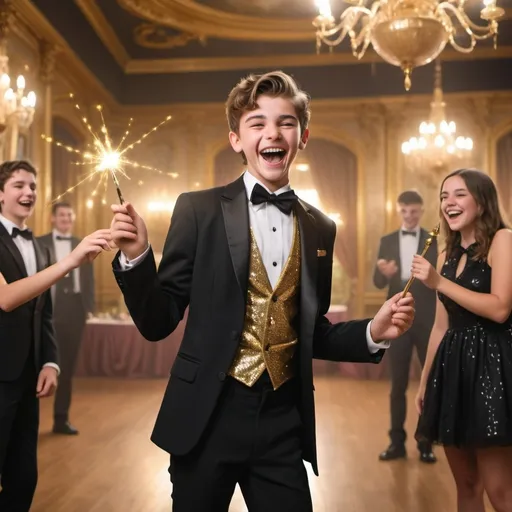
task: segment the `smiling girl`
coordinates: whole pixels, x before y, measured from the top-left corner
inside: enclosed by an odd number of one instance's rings
[[[463,169],[453,172],[442,182],[440,198],[441,221],[446,238],[446,250],[439,256],[437,270],[419,255],[415,256],[412,267],[413,276],[438,293],[435,322],[430,337],[428,352],[416,401],[420,416],[416,439],[442,444],[457,486],[458,512],[484,512],[483,492],[484,488],[496,512],[512,512],[512,383],[512,232],[507,227],[500,211],[496,188],[490,177],[480,171]]]

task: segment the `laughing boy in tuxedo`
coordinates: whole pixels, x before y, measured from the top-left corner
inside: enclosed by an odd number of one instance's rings
[[[391,297],[373,319],[332,324],[325,318],[330,302],[335,224],[321,212],[296,197],[289,184],[289,170],[299,149],[303,149],[308,141],[309,97],[283,72],[274,72],[259,76],[251,75],[239,82],[230,93],[226,107],[231,147],[243,156],[248,169],[238,180],[219,188],[182,194],[177,201],[158,272],[144,223],[131,204],[113,206],[112,236],[121,251],[113,263],[115,275],[135,324],[146,339],[156,341],[167,337],[177,326],[189,306],[186,329],[151,439],[171,455],[170,473],[173,486],[173,509],[177,512],[227,512],[237,482],[251,512],[311,512],[312,506],[304,460],[309,461],[317,474],[312,358],[340,361],[379,362],[390,339],[400,336],[411,325],[415,309],[412,297]]]
[[[387,461],[406,457],[404,423],[406,418],[406,392],[408,387],[411,357],[415,347],[422,367],[424,365],[430,333],[434,321],[435,311],[435,291],[429,289],[420,282],[415,280],[410,290],[415,299],[416,313],[412,327],[393,343],[388,352],[390,360],[391,384],[390,402],[391,426],[389,433],[391,443],[379,456],[380,460]],[[412,189],[401,193],[397,200],[397,211],[402,221],[401,229],[384,236],[381,240],[376,267],[374,273],[374,283],[377,288],[388,288],[388,298],[403,290],[409,279],[413,256],[422,250],[429,235],[427,231],[419,226],[423,212],[423,200],[420,194]],[[420,461],[427,463],[437,462],[431,446],[422,442],[418,447]],[[435,238],[425,257],[435,266],[437,259],[437,242]]]

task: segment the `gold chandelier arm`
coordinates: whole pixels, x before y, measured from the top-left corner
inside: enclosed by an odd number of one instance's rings
[[[478,40],[485,40],[495,35],[495,31],[491,23],[485,26],[477,25],[469,18],[465,12],[458,9],[450,2],[445,1],[439,4],[437,8],[438,11],[442,10],[447,16],[451,23],[452,28],[454,24],[446,11],[450,11],[457,19],[466,32],[474,37]],[[474,31],[479,32],[483,35],[474,32]]]
[[[358,37],[358,39],[363,32],[364,34],[368,31],[372,14],[370,10],[364,7],[354,6],[345,10],[340,17],[340,22],[331,28],[323,28],[319,36],[324,43],[328,46],[334,47],[340,44],[348,34],[351,39],[353,50],[354,51],[354,38],[355,40],[354,28],[359,22],[365,16],[368,20],[361,29]],[[338,33],[339,32],[337,39],[328,39]],[[351,17],[349,20],[345,20],[349,14]],[[355,47],[356,49],[360,44],[359,42]]]

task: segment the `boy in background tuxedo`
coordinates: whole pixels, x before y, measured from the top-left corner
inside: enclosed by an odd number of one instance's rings
[[[411,357],[415,346],[422,368],[425,361],[429,338],[435,315],[435,292],[416,280],[410,290],[415,300],[416,308],[415,318],[411,328],[393,343],[389,350],[391,381],[390,408],[391,412],[391,427],[389,433],[391,442],[387,449],[379,455],[380,460],[386,461],[406,457],[404,423],[406,418],[406,392],[408,387]],[[402,221],[402,228],[381,238],[378,258],[373,278],[375,286],[380,289],[388,287],[388,299],[403,290],[410,276],[413,256],[422,250],[429,235],[427,231],[419,226],[423,212],[423,200],[420,194],[412,189],[401,193],[397,200],[397,209]],[[419,444],[420,460],[427,463],[437,462],[430,444]],[[425,257],[435,266],[437,261],[437,241],[435,238]]]
[[[69,273],[57,282],[52,289],[52,298],[54,315],[53,320],[60,357],[61,373],[54,403],[54,419],[53,432],[66,435],[78,435],[78,430],[69,422],[69,412],[72,395],[72,380],[80,347],[82,337],[88,315],[94,311],[94,274],[92,264],[87,263]],[[38,242],[48,250],[53,262],[63,261],[80,243],[80,239],[72,235],[75,218],[75,214],[71,205],[66,202],[54,203],[52,210],[52,221],[53,231],[38,238]]]
[[[414,311],[412,298],[393,297],[385,303],[374,319],[332,324],[325,318],[330,303],[335,223],[318,210],[297,198],[289,184],[289,170],[299,149],[305,148],[309,135],[309,98],[286,73],[275,72],[243,79],[229,94],[226,108],[230,132],[228,137],[234,150],[243,155],[248,170],[235,181],[223,187],[182,194],[177,200],[158,273],[144,222],[131,204],[113,205],[112,238],[121,251],[113,263],[115,275],[135,324],[146,339],[156,341],[164,338],[176,328],[188,306],[189,310],[185,334],[175,362],[151,440],[171,455],[170,473],[173,486],[173,510],[177,512],[227,512],[237,482],[250,512],[311,512],[312,506],[304,460],[310,461],[317,475],[312,358],[340,361],[379,362],[389,339],[398,338],[411,324]]]

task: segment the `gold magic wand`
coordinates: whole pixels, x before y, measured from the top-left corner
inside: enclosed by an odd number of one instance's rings
[[[431,245],[434,239],[439,235],[440,229],[440,224],[436,224],[438,225],[429,233],[429,236],[426,241],[423,249],[420,256],[424,257]],[[406,296],[415,278],[411,275],[405,287],[403,292],[402,297]]]

